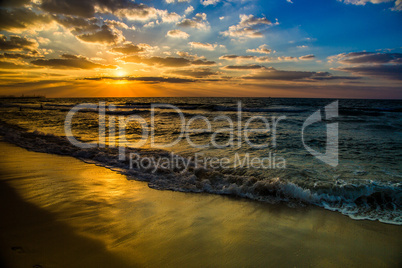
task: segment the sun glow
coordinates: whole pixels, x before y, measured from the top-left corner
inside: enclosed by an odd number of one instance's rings
[[[117,70],[116,69],[115,75],[119,77],[123,77],[127,75],[126,71],[125,71],[121,69]]]

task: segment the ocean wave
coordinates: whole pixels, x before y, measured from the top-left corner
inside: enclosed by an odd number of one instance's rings
[[[402,108],[396,108],[398,107],[392,108],[365,108],[361,107],[355,108],[347,108],[341,107],[339,111],[339,114],[343,116],[381,116],[385,114],[386,113],[400,113],[402,112]]]
[[[106,167],[126,175],[130,178],[148,182],[149,187],[161,190],[170,190],[186,192],[203,192],[222,195],[230,195],[270,203],[284,202],[291,206],[298,205],[315,205],[333,211],[337,211],[354,219],[378,220],[386,223],[402,225],[402,184],[398,182],[384,182],[362,180],[358,181],[336,181],[331,183],[312,185],[303,185],[285,180],[279,177],[268,178],[264,177],[237,175],[236,172],[214,170],[196,167],[194,163],[178,165],[170,169],[151,165],[144,169],[135,165],[131,167],[127,157],[125,161],[118,161],[118,148],[99,148],[81,149],[74,146],[64,137],[38,132],[29,132],[20,127],[0,121],[0,134],[4,140],[32,151],[72,156],[87,162]],[[126,155],[134,153],[144,158],[155,157],[169,157],[173,155],[169,152],[161,150],[127,148]]]
[[[177,114],[176,110],[172,110],[172,106],[184,111],[193,111],[224,112],[237,112],[240,107],[234,106],[230,106],[211,104],[190,104],[178,103],[174,104],[154,103],[125,103],[127,104],[114,105],[114,109],[110,110],[106,104],[106,114],[111,115],[130,115],[136,113],[150,113],[153,104],[156,113],[163,114]],[[76,105],[72,104],[64,104],[46,103],[44,106],[37,103],[19,104],[1,103],[0,101],[0,107],[5,108],[21,108],[25,110],[29,109],[32,110],[51,110],[63,112],[68,112]],[[307,112],[308,110],[295,107],[265,107],[255,108],[245,107],[241,106],[241,111],[251,113],[298,113]],[[98,113],[98,110],[89,110],[81,109],[80,112]]]

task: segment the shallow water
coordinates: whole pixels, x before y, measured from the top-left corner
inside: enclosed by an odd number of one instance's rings
[[[105,244],[108,251],[121,259],[133,264],[150,267],[175,267],[179,266],[192,267],[206,267],[210,266],[229,267],[284,267],[307,266],[320,267],[324,266],[335,267],[380,266],[397,267],[400,260],[402,232],[399,226],[390,225],[368,221],[355,221],[339,214],[310,206],[302,208],[291,208],[278,204],[274,205],[217,195],[183,193],[150,189],[145,182],[130,181],[124,176],[105,168],[85,163],[69,157],[30,152],[18,147],[0,142],[0,167],[2,174],[1,179],[14,188],[27,201],[54,214],[57,219],[71,226],[78,234],[95,238]],[[97,254],[97,252],[79,252],[77,256],[81,254]]]
[[[244,131],[234,138],[234,146],[194,148],[184,139],[174,146],[166,149],[184,157],[193,157],[197,153],[206,157],[230,158],[231,163],[235,163],[236,156],[244,157],[247,153],[252,158],[267,158],[273,156],[286,163],[278,168],[232,168],[228,170],[215,170],[214,176],[207,176],[191,179],[191,174],[175,174],[171,181],[162,175],[150,178],[146,176],[148,172],[135,171],[132,178],[149,181],[151,187],[158,189],[167,189],[188,192],[205,192],[217,194],[227,194],[267,202],[285,202],[292,206],[302,204],[314,204],[331,210],[335,210],[356,219],[370,219],[395,224],[402,224],[402,123],[401,119],[402,102],[397,100],[339,100],[339,115],[334,122],[339,123],[339,166],[332,167],[316,159],[303,147],[301,132],[303,123],[312,113],[335,101],[330,99],[282,99],[260,98],[108,98],[104,99],[73,99],[3,100],[0,107],[3,121],[22,126],[31,131],[38,131],[64,137],[64,122],[67,113],[75,104],[105,102],[106,105],[114,105],[116,109],[106,111],[105,121],[109,122],[119,116],[137,115],[142,117],[150,126],[151,104],[169,104],[178,107],[184,114],[186,122],[191,118],[202,115],[212,124],[212,130],[204,133],[186,133],[195,144],[211,144],[213,132],[229,126],[226,120],[213,120],[219,116],[224,116],[237,122],[239,101],[241,102],[242,118],[241,122],[243,126],[252,116],[261,116],[270,120],[274,117],[285,116],[277,125],[277,133],[273,136],[272,132],[251,134],[249,139],[256,144],[268,144],[268,148],[260,149],[250,148],[243,137]],[[181,122],[176,112],[162,107],[155,110],[155,142],[160,145],[171,142],[179,136]],[[85,142],[96,142],[98,139],[99,115],[97,110],[77,114],[73,121],[73,134]],[[50,139],[52,137],[22,134],[8,141],[24,139],[26,144],[18,144],[29,149],[52,153],[65,152],[73,150]],[[128,175],[131,171],[128,166],[118,162],[115,153],[82,150],[80,153],[70,154],[88,161],[95,161],[105,166],[118,168]],[[322,121],[306,129],[305,142],[313,149],[321,152],[325,151],[326,135],[326,121]],[[127,139],[134,142],[138,140],[142,129],[137,123],[127,126]],[[231,138],[223,131],[214,140],[221,145],[227,143]],[[250,128],[264,128],[263,122],[257,120],[250,123]],[[104,140],[106,147],[121,138],[116,134],[113,138]],[[205,128],[202,120],[196,120],[192,128]],[[153,152],[151,156],[158,159],[163,155],[159,152]],[[142,148],[150,149],[149,139]],[[5,129],[5,133],[12,136],[15,132]],[[236,179],[227,179],[228,174],[236,177]],[[35,144],[39,137],[43,141],[39,144]],[[273,147],[274,137],[277,145]]]

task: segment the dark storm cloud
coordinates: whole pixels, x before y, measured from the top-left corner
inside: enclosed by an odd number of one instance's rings
[[[37,47],[37,41],[18,36],[10,36],[8,41],[6,36],[0,34],[0,50],[8,51],[12,50],[21,51],[21,50],[30,51]]]
[[[86,58],[84,57],[66,54],[64,54],[61,59],[43,59],[35,60],[31,62],[34,65],[43,67],[47,67],[57,69],[86,69],[109,68],[113,69],[117,67],[110,65],[106,65],[95,63],[90,61]]]
[[[192,61],[192,60],[186,58],[172,57],[155,57],[145,58],[137,56],[129,56],[121,59],[126,62],[139,63],[143,63],[149,65],[157,65],[167,67],[181,67],[193,65],[212,65],[216,63],[214,62],[200,59]]]
[[[0,30],[8,31],[18,29],[26,29],[33,25],[41,25],[51,22],[51,18],[47,15],[38,14],[28,9],[22,8],[18,8],[13,10],[5,9],[0,9]]]

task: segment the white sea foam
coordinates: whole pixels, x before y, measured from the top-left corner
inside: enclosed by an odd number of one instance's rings
[[[103,166],[124,174],[133,179],[147,181],[152,188],[163,190],[170,190],[188,192],[205,192],[214,194],[231,195],[269,203],[285,202],[291,206],[311,204],[347,215],[354,219],[360,219],[377,220],[387,223],[402,225],[402,184],[398,182],[362,181],[358,183],[348,182],[339,180],[334,183],[321,186],[314,184],[309,187],[299,185],[294,182],[287,181],[279,177],[269,178],[265,177],[243,176],[217,170],[209,170],[201,168],[195,168],[192,164],[190,169],[178,168],[171,170],[158,167],[151,167],[147,169],[135,168],[129,169],[129,161],[119,161],[117,148],[102,148],[80,149],[72,145],[63,137],[37,132],[28,132],[21,128],[4,123],[0,123],[0,135],[7,141],[32,151],[72,156],[88,162]],[[160,150],[127,149],[127,154],[136,153],[146,156],[167,156],[168,152]],[[156,168],[155,174],[149,171]]]

